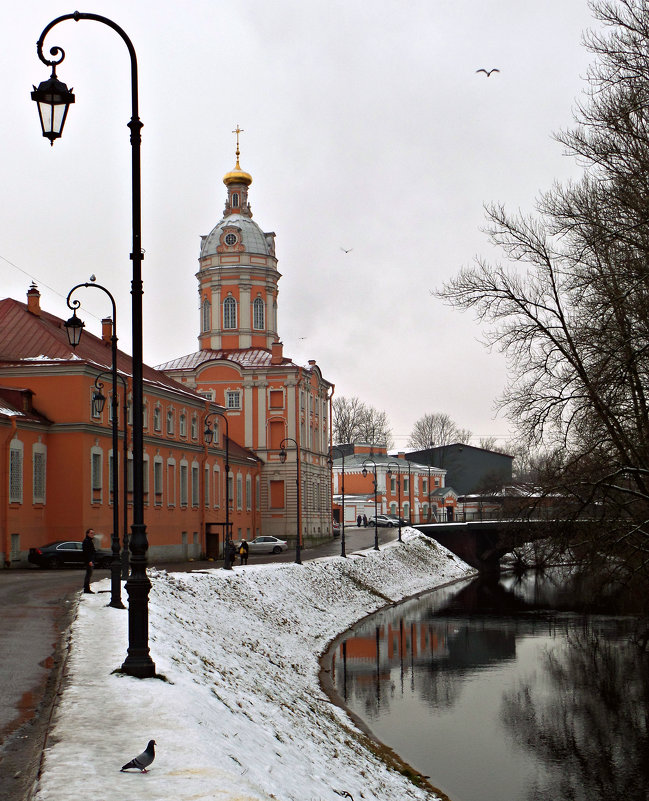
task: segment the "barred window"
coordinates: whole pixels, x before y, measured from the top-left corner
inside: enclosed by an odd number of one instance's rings
[[[180,505],[184,507],[188,505],[188,464],[181,462],[180,467]]]
[[[199,478],[200,478],[199,468],[198,464],[192,464],[192,469],[191,473],[192,481],[192,485],[191,489],[192,495],[192,506],[196,508],[199,504],[200,490],[199,486],[200,484]]]
[[[237,325],[237,316],[236,301],[231,295],[225,298],[223,305],[223,329],[236,329]]]
[[[33,504],[44,504],[46,499],[46,453],[45,446],[41,444],[35,444],[33,447]]]
[[[17,440],[11,442],[10,451],[9,490],[9,502],[22,504],[23,500],[23,443]]]
[[[265,311],[264,302],[260,296],[254,299],[253,308],[253,328],[261,331],[264,327],[264,315]]]
[[[203,301],[202,310],[202,324],[201,322],[203,332],[208,332],[211,327],[211,305],[207,298]]]

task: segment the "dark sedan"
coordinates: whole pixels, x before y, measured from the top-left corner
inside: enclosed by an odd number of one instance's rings
[[[81,541],[56,541],[40,547],[29,549],[28,561],[37,566],[43,568],[84,567],[84,559]],[[112,552],[97,550],[95,555],[94,566],[99,569],[109,569],[112,559]]]

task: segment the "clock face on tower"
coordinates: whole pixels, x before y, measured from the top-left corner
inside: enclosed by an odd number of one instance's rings
[[[237,240],[237,236],[233,233],[229,233],[225,235],[224,240],[225,244],[229,246],[236,244]]]

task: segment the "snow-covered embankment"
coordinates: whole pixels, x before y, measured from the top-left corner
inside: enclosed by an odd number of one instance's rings
[[[107,595],[83,596],[73,628],[67,680],[48,745],[37,801],[63,801],[76,795],[106,801],[161,799],[278,799],[282,801],[338,800],[345,791],[359,801],[404,801],[437,797],[385,763],[345,713],[330,702],[318,685],[319,657],[332,639],[360,618],[386,605],[474,572],[434,542],[409,529],[403,542],[348,558],[329,558],[303,564],[263,565],[201,573],[153,573],[150,600],[150,647],[157,671],[168,679],[139,680],[111,673],[124,660],[127,637],[127,613],[105,606]],[[157,758],[148,774],[119,774],[121,763],[144,747],[151,737],[157,740]]]

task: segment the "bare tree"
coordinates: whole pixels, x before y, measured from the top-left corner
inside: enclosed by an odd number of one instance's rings
[[[418,450],[424,450],[433,447],[445,446],[457,442],[467,444],[471,436],[471,432],[465,429],[459,429],[450,416],[445,413],[438,412],[426,414],[415,422],[407,443],[409,447]]]
[[[582,179],[564,186],[558,185],[541,197],[535,215],[508,214],[502,204],[487,207],[490,241],[501,249],[511,266],[491,265],[480,259],[474,268],[465,268],[438,293],[460,309],[472,309],[488,327],[487,342],[507,354],[511,380],[501,403],[529,448],[537,448],[549,455],[540,474],[548,494],[572,498],[574,507],[601,516],[591,553],[600,555],[608,549],[618,558],[607,563],[649,584],[649,365],[649,53],[649,15],[646,0],[595,0],[591,6],[606,33],[590,34],[585,41],[598,58],[588,75],[588,90],[576,113],[576,127],[556,137],[585,168]]]
[[[338,444],[343,443],[363,442],[376,445],[383,445],[388,448],[393,447],[394,442],[386,413],[365,404],[357,396],[351,397],[340,396],[333,399],[333,427],[332,431],[334,442]]]

